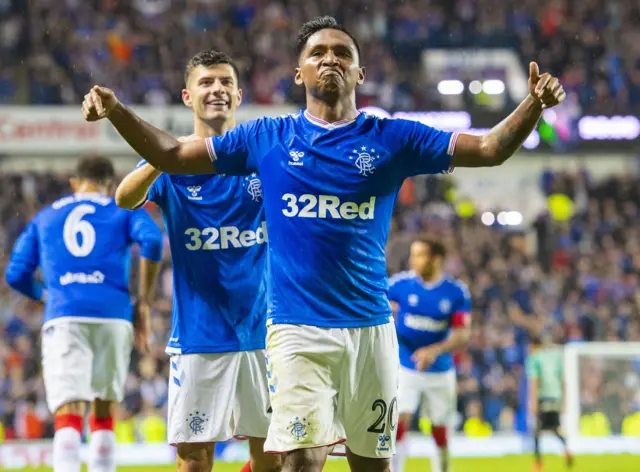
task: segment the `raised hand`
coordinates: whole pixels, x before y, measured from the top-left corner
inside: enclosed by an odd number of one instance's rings
[[[94,86],[89,93],[84,96],[84,100],[82,104],[82,112],[85,120],[90,122],[99,120],[108,117],[112,111],[116,108],[119,102],[113,91],[107,87]]]
[[[530,62],[530,74],[528,82],[529,92],[533,98],[540,102],[543,109],[552,108],[562,102],[566,97],[566,93],[558,79],[547,73],[540,75],[537,62]]]

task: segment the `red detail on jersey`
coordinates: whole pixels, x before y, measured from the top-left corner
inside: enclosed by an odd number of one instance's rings
[[[448,443],[448,439],[447,428],[446,426],[432,426],[432,435],[436,444],[438,448],[446,448]]]
[[[252,471],[250,463],[250,461],[246,463],[240,471],[241,472],[250,472]]]
[[[60,414],[55,416],[54,423],[54,430],[57,431],[69,427],[74,429],[81,434],[83,429],[83,417],[79,415],[71,414]]]
[[[471,322],[471,318],[470,313],[466,312],[456,312],[452,314],[452,327],[461,327],[465,328],[470,327]]]
[[[96,431],[103,430],[113,431],[114,427],[114,422],[113,417],[107,417],[99,418],[92,414],[89,417],[89,421],[90,431],[92,432]]]

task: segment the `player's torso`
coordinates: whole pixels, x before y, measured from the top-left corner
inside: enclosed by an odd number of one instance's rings
[[[130,241],[128,227],[129,221],[126,212],[118,208],[111,198],[96,194],[75,194],[60,199],[38,215],[37,221],[40,263],[47,291],[45,321],[62,316],[72,316],[98,318],[117,318],[130,319],[130,302],[128,282]]]
[[[266,275],[265,270],[267,234],[262,203],[263,199],[261,180],[254,174],[246,177],[224,176],[184,176],[163,174],[157,183],[160,194],[154,199],[162,209],[171,247],[174,276],[174,311],[172,331],[168,349],[184,353],[195,352],[221,352],[264,348],[266,303]]]
[[[386,286],[384,249],[396,196],[402,180],[391,164],[393,155],[373,126],[362,116],[342,126],[332,127],[316,123],[301,115],[288,119],[271,149],[262,158],[259,169],[264,188],[265,208],[269,231],[270,263],[274,284],[269,313],[282,322],[296,322],[298,316],[312,314],[320,316],[330,325],[339,325],[342,318],[352,326],[361,322],[379,324],[379,318],[388,316],[385,298]]]
[[[402,287],[400,299],[396,301],[399,306],[396,322],[400,350],[401,364],[408,368],[415,368],[410,356],[419,348],[441,342],[448,337],[451,327],[452,310],[456,295],[455,289],[449,281],[445,279],[434,285],[429,285],[416,278],[401,281]],[[453,366],[453,359],[449,353],[439,356],[428,370],[430,372],[440,372],[450,370]]]

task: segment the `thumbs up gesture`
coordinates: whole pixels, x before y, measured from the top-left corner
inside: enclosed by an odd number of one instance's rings
[[[542,105],[543,109],[551,108],[562,102],[566,97],[566,93],[557,78],[548,73],[540,74],[537,62],[531,62],[529,68],[529,78],[528,82],[529,94]]]
[[[86,121],[96,121],[108,117],[112,111],[116,108],[119,103],[119,101],[112,90],[106,87],[94,86],[89,93],[84,96],[84,100],[82,106],[83,115]]]

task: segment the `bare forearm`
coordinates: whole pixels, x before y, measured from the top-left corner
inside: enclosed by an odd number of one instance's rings
[[[483,139],[483,146],[486,153],[490,156],[493,165],[499,165],[503,163],[512,156],[522,145],[527,138],[535,128],[542,114],[543,109],[541,103],[529,94],[518,107],[507,117],[490,131]]]
[[[155,295],[155,288],[161,263],[152,261],[150,259],[140,258],[139,271],[139,279],[138,298],[141,300],[150,304],[152,302]]]
[[[467,345],[469,341],[470,337],[470,330],[467,328],[455,328],[447,339],[437,344],[437,348],[440,353],[453,352]]]
[[[132,172],[125,177],[117,188],[115,196],[116,202],[119,207],[129,209],[134,209],[141,205],[146,200],[148,192],[155,180],[163,173],[148,164],[145,164]]]

